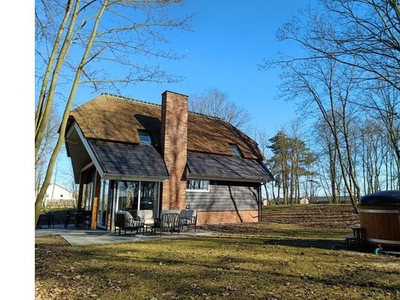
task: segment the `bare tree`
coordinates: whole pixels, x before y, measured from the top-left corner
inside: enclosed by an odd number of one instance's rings
[[[398,0],[319,0],[320,6],[314,9],[310,8],[303,10],[299,10],[299,14],[280,28],[277,35],[278,39],[284,41],[293,41],[313,53],[313,58],[329,58],[341,64],[357,69],[359,74],[358,80],[362,81],[383,82],[395,88],[400,90],[400,9]],[[292,61],[308,59],[309,55],[305,57],[287,58],[287,61]],[[272,61],[264,60],[264,66],[270,65]],[[331,47],[326,47],[327,43]]]
[[[367,113],[374,119],[382,125],[385,130],[383,133],[386,138],[387,145],[389,146],[388,150],[395,155],[396,163],[396,172],[397,176],[394,176],[398,182],[396,188],[400,189],[400,181],[397,180],[400,169],[400,150],[399,146],[400,134],[400,117],[399,113],[400,99],[400,90],[392,87],[385,87],[378,83],[371,88],[367,92],[365,104],[368,108]]]
[[[251,129],[251,134],[250,134],[257,143],[259,148],[263,155],[265,159],[264,163],[265,163],[269,170],[272,170],[272,166],[269,165],[270,160],[268,158],[269,144],[270,146],[269,138],[266,131],[257,127],[255,127]],[[269,190],[267,184],[263,185],[266,199],[269,203],[270,199]],[[271,184],[271,190],[273,198],[274,198],[274,180]]]
[[[48,162],[54,148],[54,146],[57,140],[57,132],[59,124],[59,117],[56,110],[53,109],[50,116],[48,125],[45,130],[42,144],[40,146],[38,154],[35,158],[36,159],[35,164],[35,195],[39,191],[44,179],[46,172]]]
[[[400,89],[400,13],[398,0],[319,0],[319,7],[301,10],[298,15],[281,27],[277,34],[278,40],[296,42],[305,52],[300,56],[281,55],[278,59],[265,60],[263,67],[279,66],[283,68],[283,77],[287,80],[282,86],[287,99],[296,100],[305,111],[311,112],[313,117],[322,117],[332,135],[332,141],[337,161],[340,166],[341,178],[355,207],[361,191],[358,181],[359,171],[357,167],[362,147],[355,142],[361,128],[356,125],[356,109],[366,115],[365,109],[373,109],[375,116],[377,108],[382,119],[388,120],[388,111],[392,117],[397,116],[392,108],[368,103],[365,91],[384,91]],[[398,136],[394,135],[393,148],[397,150]],[[318,110],[311,109],[315,103]]]
[[[117,91],[127,85],[136,82],[178,82],[181,78],[165,72],[159,65],[162,59],[169,60],[183,58],[168,47],[167,30],[188,30],[192,15],[172,18],[169,10],[173,4],[184,4],[181,0],[155,0],[151,1],[139,0],[79,0],[57,1],[40,0],[36,2],[35,16],[36,20],[36,63],[37,93],[35,123],[35,157],[38,162],[40,155],[40,150],[43,144],[46,131],[50,123],[50,112],[57,103],[61,112],[61,119],[57,140],[50,157],[43,182],[35,202],[35,224],[40,214],[41,202],[49,185],[56,159],[63,143],[69,112],[73,106],[78,90],[86,85],[95,90],[107,87]]]
[[[289,127],[288,134],[290,135],[292,142],[292,153],[293,158],[292,171],[294,180],[291,189],[291,198],[295,199],[298,204],[302,196],[307,196],[311,194],[309,191],[309,183],[317,183],[315,176],[318,174],[314,171],[314,167],[316,160],[315,154],[307,147],[306,138],[306,134],[303,130],[304,123],[304,119],[298,118],[290,122]]]
[[[236,105],[235,102],[229,101],[227,94],[218,90],[214,88],[211,88],[200,94],[195,94],[190,98],[189,103],[189,109],[192,111],[203,114],[221,118],[230,123],[241,130],[246,131],[248,125],[251,120],[250,114],[243,108]]]
[[[367,119],[361,125],[360,138],[362,149],[362,165],[361,163],[364,191],[367,193],[372,193],[381,190],[381,173],[384,162],[385,152],[387,151],[385,135],[385,131],[381,124],[379,124],[375,119]]]
[[[337,152],[335,149],[333,139],[328,126],[321,117],[315,124],[313,131],[315,141],[314,145],[317,152],[318,164],[319,171],[318,172],[320,179],[321,184],[325,192],[325,195],[329,198],[331,202],[338,203],[339,195],[338,196],[340,177],[337,175],[340,171],[337,166]]]
[[[340,65],[335,61],[328,58],[324,60],[320,59],[312,59],[296,63],[284,64],[288,69],[280,76],[283,80],[282,85],[282,97],[288,100],[295,100],[300,99],[305,115],[310,112],[312,114],[319,113],[327,128],[332,136],[333,148],[337,155],[337,159],[348,195],[355,209],[357,209],[358,201],[360,197],[360,190],[358,182],[356,166],[352,153],[354,144],[352,138],[351,123],[355,122],[357,114],[349,100],[356,96],[356,85],[353,79],[355,77],[354,70],[349,69]]]

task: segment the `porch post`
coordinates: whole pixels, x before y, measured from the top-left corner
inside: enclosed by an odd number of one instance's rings
[[[97,228],[97,215],[98,209],[99,197],[94,197],[93,204],[93,206],[91,216],[91,229],[94,230]]]
[[[98,207],[101,189],[101,179],[100,175],[96,170],[96,174],[94,184],[94,197],[92,206],[91,219],[91,229],[94,230],[97,228],[97,221]]]

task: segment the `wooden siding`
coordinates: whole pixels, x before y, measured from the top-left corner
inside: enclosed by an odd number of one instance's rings
[[[190,209],[195,209],[199,211],[254,211],[258,211],[258,204],[257,199],[258,193],[256,188],[248,186],[216,185],[210,185],[210,189],[209,192],[192,191],[186,191],[186,203]]]
[[[398,204],[392,205],[359,205],[360,217],[360,223],[361,227],[365,228],[365,232],[367,241],[372,244],[380,244],[385,245],[400,246],[400,212]]]

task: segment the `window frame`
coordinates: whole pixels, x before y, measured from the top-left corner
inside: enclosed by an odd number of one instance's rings
[[[231,151],[235,157],[236,156],[242,157],[242,154],[237,144],[229,144]]]
[[[151,133],[149,131],[143,130],[138,130],[139,140],[141,144],[151,144],[153,143],[153,139]],[[143,139],[144,138],[146,139]]]
[[[204,180],[188,179],[187,182],[186,187],[186,191],[193,192],[209,192],[210,190],[210,180]],[[202,182],[203,183],[207,183],[207,187],[205,188],[201,188],[199,185],[199,188],[193,187],[193,184],[190,188],[189,186],[189,182],[197,182],[203,186]]]

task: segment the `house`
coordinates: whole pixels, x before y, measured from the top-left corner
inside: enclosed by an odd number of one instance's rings
[[[79,183],[78,208],[91,212],[91,229],[102,228],[113,231],[116,211],[127,210],[134,214],[139,210],[151,208],[157,217],[161,210],[180,210],[188,208],[197,210],[197,221],[199,225],[210,224],[260,221],[262,204],[261,185],[274,179],[262,162],[264,158],[255,141],[227,122],[217,118],[188,112],[188,96],[166,90],[162,95],[162,105],[106,94],[102,94],[70,112],[65,139],[67,154],[71,159],[76,183]]]
[[[59,208],[74,207],[75,203],[75,198],[72,192],[71,192],[57,184],[54,183],[49,185],[46,191],[46,194],[43,200],[43,207],[51,207],[51,208],[55,207]]]
[[[305,204],[309,204],[309,198],[308,200],[305,196],[304,198],[300,199],[300,204],[304,205]]]

